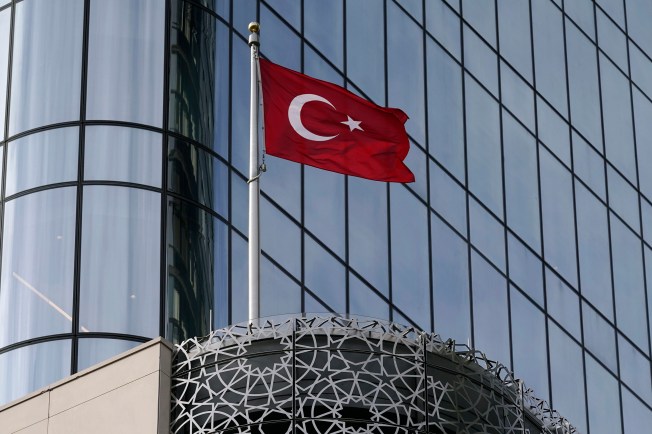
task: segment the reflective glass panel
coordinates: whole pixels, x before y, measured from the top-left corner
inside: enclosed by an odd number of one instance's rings
[[[501,219],[503,215],[502,172],[499,112],[498,103],[486,92],[472,79],[467,75],[465,80],[466,86],[466,102],[468,174],[470,190],[490,209]]]
[[[309,167],[304,168],[304,219],[306,227],[319,239],[341,257],[345,258],[345,202],[344,198],[345,182],[345,177],[339,174]]]
[[[311,238],[305,235],[305,282],[307,287],[332,309],[336,312],[342,312],[346,310],[346,294],[345,271],[344,266]]]
[[[5,131],[6,96],[7,86],[6,88],[8,65],[10,24],[11,18],[11,8],[8,8],[0,12],[0,140],[4,139]]]
[[[462,8],[464,17],[491,45],[496,46],[496,30],[495,26],[496,22],[495,17],[495,6],[494,2],[488,1],[462,0]]]
[[[434,163],[430,160],[430,205],[449,223],[455,227],[460,233],[465,235],[467,230],[466,213],[466,193],[462,186],[456,183],[454,179],[449,176]]]
[[[576,175],[596,194],[604,201],[606,201],[606,192],[605,179],[604,160],[602,156],[573,130],[572,135],[572,143],[574,162],[574,170]]]
[[[587,398],[588,402],[589,424],[591,428],[591,434],[617,434],[622,432],[619,407],[619,389],[617,380],[591,357],[586,356]]]
[[[652,393],[650,367],[650,361],[638,350],[620,335],[618,337],[618,344],[620,363],[620,370],[621,380],[625,383],[632,389],[644,400],[650,405],[652,402]]]
[[[582,312],[584,345],[595,357],[601,361],[613,372],[617,372],[617,358],[615,334],[614,328],[596,311],[583,301],[582,303]]]
[[[563,328],[577,339],[579,340],[581,335],[580,320],[580,307],[578,294],[569,287],[556,275],[546,267],[545,275],[546,285],[547,305],[548,313],[560,323]]]
[[[7,148],[7,159],[6,196],[10,196],[24,190],[54,183],[77,180],[78,156],[79,143],[78,136],[78,129],[75,127],[50,130],[30,135],[8,143]]]
[[[431,244],[434,294],[434,318],[435,332],[446,338],[452,338],[461,343],[471,344],[471,331],[468,252],[468,244],[438,218],[431,214],[432,234],[432,246]]]
[[[170,59],[169,96],[169,129],[182,134],[210,147],[213,138],[215,106],[216,56],[216,35],[217,27],[212,16],[201,9],[183,1],[174,0],[171,9]]]
[[[623,399],[623,418],[625,430],[626,433],[642,433],[649,429],[652,424],[652,411],[647,407],[627,389],[621,387]]]
[[[501,75],[501,92],[502,102],[512,114],[520,120],[531,131],[535,131],[535,118],[534,93],[532,88],[524,81],[505,63],[501,61],[500,65]]]
[[[76,188],[59,188],[34,193],[8,202],[5,206],[1,287],[0,296],[0,347],[23,340],[51,334],[68,333],[72,331],[73,279],[75,235],[75,220]]]
[[[588,35],[590,39],[595,40],[594,8],[592,0],[575,0],[565,2],[564,7],[565,11],[582,30]]]
[[[532,79],[532,58],[530,33],[529,4],[520,0],[502,0],[497,2],[500,39],[500,51],[502,56],[522,75],[530,82]]]
[[[265,257],[262,256],[260,266],[260,313],[261,317],[300,312],[301,293],[300,286],[287,275],[287,272],[278,267]],[[245,288],[239,288],[240,291]]]
[[[184,201],[169,197],[167,205],[167,236],[166,240],[167,256],[167,337],[177,343],[191,337],[207,334],[211,326],[211,317],[214,306],[214,290],[216,282],[223,283],[226,276],[220,274],[225,272],[224,266],[215,268],[216,263],[225,264],[223,245],[216,249],[216,243],[227,243],[225,229],[220,223],[216,228],[217,220],[209,213]],[[242,256],[244,260],[244,269],[239,268],[243,265],[237,253],[241,243],[236,246],[234,241],[234,258],[233,265],[239,269],[233,272],[233,284],[235,288],[246,288],[246,243]],[[245,282],[239,281],[241,270],[244,270]],[[159,291],[158,278],[153,283]],[[225,297],[221,294],[220,301],[224,301]],[[234,314],[236,321],[241,318]],[[215,257],[217,251],[220,256]],[[245,310],[247,304],[244,300]]]
[[[471,198],[469,202],[470,230],[471,243],[481,252],[495,265],[502,271],[506,273],[505,244],[505,227],[483,208],[478,202]]]
[[[350,273],[349,278],[349,312],[353,315],[367,316],[372,318],[385,319],[389,319],[389,310],[388,303],[382,299],[377,293],[373,291],[356,277]]]
[[[627,42],[625,34],[600,10],[596,10],[597,15],[598,33],[598,39],[600,47],[604,50],[611,60],[615,62],[621,70],[626,71],[628,70],[627,48]]]
[[[127,351],[141,344],[140,342],[114,339],[92,339],[79,339],[78,350],[78,356],[77,369],[80,371],[97,364],[119,354]]]
[[[570,158],[570,147],[569,126],[563,118],[549,105],[538,96],[536,100],[537,109],[538,133],[538,139],[544,143],[549,150],[562,160],[567,167],[571,167]]]
[[[643,194],[647,196],[648,199],[652,199],[652,170],[649,170],[649,162],[652,161],[652,122],[648,122],[652,117],[652,103],[640,92],[636,89],[633,89],[633,94],[634,110],[636,130],[636,143],[640,189]]]
[[[638,234],[640,234],[640,223],[639,214],[638,193],[623,177],[610,166],[607,166],[607,174],[609,198],[609,207],[634,230]]]
[[[331,0],[327,2],[320,0],[303,0],[304,14],[304,33],[307,40],[314,44],[317,49],[328,59],[335,64],[336,67],[340,68],[343,61],[343,4],[342,0]]]
[[[224,217],[228,217],[228,203],[229,199],[228,182],[228,167],[219,160],[200,148],[177,139],[169,138],[168,155],[168,189],[185,197],[213,209]]]
[[[121,187],[103,186],[85,186],[83,200],[80,288],[80,332],[110,332],[149,336],[159,335],[160,261],[160,230],[161,201],[160,194],[148,191]]]
[[[108,1],[92,0],[90,6],[89,46],[86,119],[116,120],[133,122],[156,126],[162,126],[163,76],[165,6],[162,2],[155,0],[114,0]]]
[[[102,180],[130,182],[160,187],[162,173],[161,135],[150,131],[121,127],[97,126],[88,126],[86,129],[84,157],[84,180]]]
[[[298,226],[276,207],[267,200],[263,198],[260,202],[260,245],[262,250],[270,256],[290,273],[297,278],[301,278],[301,232]]]
[[[542,271],[543,270],[540,258],[532,252],[521,242],[510,233],[508,237],[509,277],[517,286],[535,300],[540,306],[544,306],[543,284]]]
[[[455,58],[459,60],[461,51],[460,30],[460,19],[444,1],[429,1],[425,2],[426,12],[426,25],[427,31],[431,33],[439,43],[441,43]],[[426,44],[432,44],[428,40]]]
[[[576,205],[578,226],[577,230],[582,294],[608,318],[613,317],[609,236],[607,214],[607,208],[584,187],[576,181]]]
[[[465,66],[473,75],[477,79],[495,96],[498,97],[498,68],[497,57],[493,50],[472,31],[468,26],[464,26],[464,58]],[[482,3],[490,3],[488,2],[473,2],[473,4]]]
[[[84,11],[84,0],[62,0],[55,2],[24,1],[16,4],[13,50],[9,131],[10,136],[17,133],[44,125],[79,119],[82,46],[82,30]]]
[[[57,340],[19,348],[0,355],[0,405],[3,405],[26,394],[52,383],[70,374],[71,341],[67,340]]]

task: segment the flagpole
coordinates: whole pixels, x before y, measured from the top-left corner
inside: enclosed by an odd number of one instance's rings
[[[257,84],[258,74],[258,61],[259,35],[260,25],[256,22],[251,22],[248,27],[250,33],[248,41],[251,51],[251,76],[250,99],[250,142],[249,187],[249,195],[248,254],[249,264],[248,287],[249,304],[248,309],[249,321],[251,325],[260,317],[259,308],[260,264],[259,223],[259,199],[260,195],[259,178],[258,145],[258,88]]]

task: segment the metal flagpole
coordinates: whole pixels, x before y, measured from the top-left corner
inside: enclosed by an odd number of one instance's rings
[[[259,236],[259,200],[260,192],[259,181],[260,171],[258,159],[258,63],[259,34],[260,26],[258,22],[251,22],[248,27],[250,33],[248,41],[251,51],[250,126],[250,153],[249,176],[248,184],[249,190],[248,256],[249,262],[248,288],[249,304],[248,308],[250,324],[259,318],[260,253]]]

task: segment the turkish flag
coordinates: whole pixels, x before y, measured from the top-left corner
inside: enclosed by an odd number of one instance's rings
[[[327,170],[374,180],[406,183],[414,181],[414,176],[403,162],[409,150],[409,143],[404,124],[409,117],[399,109],[381,107],[363,99],[339,86],[301,74],[260,58],[260,66],[263,94],[266,152],[270,155]]]

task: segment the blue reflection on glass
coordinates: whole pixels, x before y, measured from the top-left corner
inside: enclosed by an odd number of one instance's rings
[[[4,353],[0,355],[0,405],[3,405],[26,394],[52,383],[70,374],[71,340],[57,340],[23,347]]]
[[[339,174],[322,170],[306,167],[304,181],[304,217],[305,227],[343,259],[345,256],[345,208],[344,201],[345,177]]]
[[[623,418],[625,430],[626,433],[642,433],[649,429],[652,424],[652,411],[630,392],[626,389],[621,387],[623,399]]]
[[[262,317],[283,314],[301,312],[300,300],[301,302],[300,287],[293,281],[279,268],[266,258],[262,256],[260,267],[260,313]],[[244,288],[238,288],[237,290],[244,292]]]
[[[495,265],[505,273],[505,230],[503,225],[490,214],[475,200],[471,198],[469,202],[470,226],[470,239],[474,246],[479,250]]]
[[[464,58],[465,68],[479,80],[494,96],[498,96],[498,68],[497,57],[493,50],[465,25],[463,34],[464,38]],[[475,4],[482,2],[473,2]]]
[[[546,267],[545,275],[546,285],[547,305],[548,313],[554,318],[572,335],[579,340],[581,335],[580,328],[580,308],[578,295],[553,273]]]
[[[535,300],[540,306],[544,306],[542,267],[541,259],[533,253],[522,243],[510,233],[508,239],[509,277],[517,286]]]
[[[642,193],[646,195],[648,199],[652,199],[652,170],[649,170],[649,162],[652,161],[652,122],[648,121],[652,118],[652,103],[645,98],[637,89],[633,89],[633,96],[636,131],[636,143],[640,189]]]
[[[604,160],[601,155],[574,131],[572,133],[572,141],[574,169],[576,175],[596,194],[604,201],[606,201],[606,190],[605,181]]]
[[[490,1],[462,0],[462,4],[463,16],[492,46],[496,46],[495,10],[495,6],[494,2]]]
[[[328,59],[335,64],[336,67],[341,68],[343,61],[343,7],[342,0],[331,0],[327,2],[320,0],[303,0],[304,12],[304,34],[306,39],[310,42]]]
[[[463,182],[465,177],[464,154],[463,106],[462,93],[462,74],[461,69],[454,60],[432,41],[428,38],[427,43],[428,98],[429,153],[438,160],[459,180]]]
[[[498,105],[491,96],[487,93],[472,79],[467,76],[466,82],[467,146],[469,187],[471,191],[475,193],[482,202],[501,218],[503,216],[502,173],[499,110]]]
[[[77,180],[79,137],[78,128],[73,127],[45,131],[33,134],[8,143],[7,148],[7,171],[5,196],[9,196],[24,190],[54,183]]]
[[[471,340],[471,331],[468,259],[468,244],[450,229],[438,218],[431,214],[432,232],[432,246],[431,244],[434,294],[434,313],[435,331],[445,338],[452,338],[461,343],[470,344]]]
[[[565,2],[564,6],[564,10],[568,16],[572,18],[575,23],[593,40],[595,40],[594,6],[592,0],[574,0]],[[572,25],[567,20],[567,26]]]
[[[165,9],[164,4],[156,0],[113,0],[109,2],[92,0],[90,9],[87,99],[87,119],[118,120],[157,126],[162,126],[163,80]]]
[[[607,210],[605,206],[580,184],[576,182],[576,202],[578,229],[577,235],[578,239],[580,274],[582,294],[608,318],[613,319],[613,301],[611,283],[610,250],[608,232]]]
[[[557,114],[542,98],[536,97],[537,110],[538,130],[539,140],[543,142],[551,152],[561,159],[566,166],[570,168],[570,149],[569,126],[564,119]]]
[[[104,339],[80,339],[78,347],[78,356],[77,369],[80,371],[106,360],[112,357],[127,351],[139,345],[141,342],[115,339]]]
[[[615,329],[601,316],[585,302],[582,302],[583,337],[585,347],[590,351],[613,372],[617,372],[617,367],[616,336]]]
[[[443,1],[429,1],[425,2],[426,8],[426,28],[435,38],[439,42],[457,59],[460,60],[461,49],[460,36],[460,18]],[[428,40],[427,44],[431,44]]]
[[[652,393],[650,369],[650,361],[639,351],[619,334],[618,341],[620,364],[620,378],[625,383],[650,405],[652,402]]]
[[[627,42],[625,34],[610,20],[606,16],[603,12],[597,9],[598,39],[600,46],[613,61],[624,71],[628,71],[627,46]]]
[[[591,357],[587,355],[586,362],[587,398],[588,404],[589,424],[591,428],[591,434],[616,434],[621,433],[621,424],[619,408],[620,408],[619,389],[618,381]]]
[[[9,50],[9,36],[11,13],[11,7],[0,12],[0,141],[5,137],[5,130],[4,126],[6,109],[6,96],[7,86],[4,84],[7,83],[8,60]]]
[[[529,7],[529,3],[519,0],[503,0],[497,2],[499,19],[500,47],[501,55],[522,75],[529,81],[532,82],[532,58],[530,32]]]
[[[609,207],[618,214],[635,232],[640,233],[639,207],[638,204],[638,193],[625,179],[610,166],[607,166],[607,172],[609,199]]]
[[[345,268],[335,258],[320,246],[310,237],[306,235],[304,239],[305,241],[305,284],[310,290],[337,312],[346,312],[346,297]]]
[[[466,193],[463,187],[460,185],[437,165],[430,160],[430,205],[449,223],[462,234],[466,234]]]
[[[63,0],[56,2],[23,1],[15,5],[15,13],[9,127],[9,136],[20,132],[44,125],[79,119],[82,48],[84,4],[83,0]]]
[[[535,131],[534,93],[527,83],[522,80],[511,68],[501,61],[500,67],[501,69],[501,91],[502,103],[531,131]]]
[[[381,319],[389,319],[389,305],[366,285],[353,275],[349,273],[349,312],[353,315],[359,315]]]
[[[506,281],[494,268],[476,253],[472,252],[471,262],[472,266],[473,292],[474,342],[474,348],[480,348],[494,360],[497,360],[510,367],[510,348],[507,293]]]
[[[267,200],[262,198],[260,202],[260,242],[261,248],[295,277],[300,278],[301,274],[301,262],[300,258],[301,252],[301,235],[299,227],[289,219]]]

